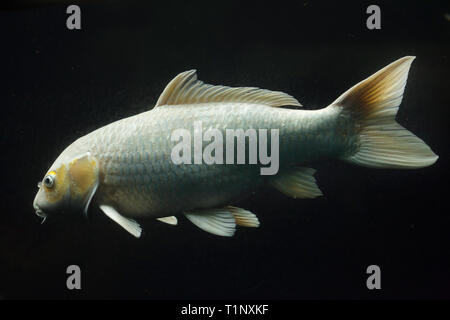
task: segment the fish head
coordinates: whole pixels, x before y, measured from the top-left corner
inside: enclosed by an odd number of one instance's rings
[[[88,153],[83,155],[72,158],[66,162],[67,157],[58,158],[45,175],[41,182],[38,183],[38,191],[33,202],[33,206],[37,215],[45,219],[50,215],[60,212],[78,212],[82,211],[86,214],[89,205],[96,191],[98,184],[98,161]]]

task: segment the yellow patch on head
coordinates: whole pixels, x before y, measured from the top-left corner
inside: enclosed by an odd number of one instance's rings
[[[70,192],[72,197],[81,197],[85,195],[92,187],[96,182],[97,178],[96,165],[95,167],[96,162],[93,160],[91,160],[87,157],[76,159],[69,163],[69,172],[70,178],[71,188]]]

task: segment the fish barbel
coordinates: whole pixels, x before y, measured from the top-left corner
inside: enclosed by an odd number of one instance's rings
[[[354,164],[376,168],[421,168],[432,164],[439,158],[424,142],[396,122],[395,117],[402,98],[410,66],[415,57],[404,57],[392,63],[347,91],[327,107],[319,110],[287,109],[282,106],[302,106],[295,98],[285,93],[246,87],[235,88],[205,84],[197,79],[195,70],[181,73],[168,84],[152,110],[111,123],[80,138],[65,149],[45,174],[34,202],[35,213],[43,217],[62,210],[87,211],[90,205],[96,205],[108,216],[136,237],[140,237],[142,231],[136,219],[155,218],[170,224],[177,224],[176,216],[182,214],[201,229],[217,235],[232,236],[236,226],[259,227],[259,219],[250,211],[231,206],[234,201],[264,185],[269,185],[289,196],[296,198],[312,198],[322,195],[313,176],[315,170],[303,165],[325,159],[341,159]],[[260,161],[249,161],[254,155],[259,155]],[[253,144],[259,137],[259,145]]]

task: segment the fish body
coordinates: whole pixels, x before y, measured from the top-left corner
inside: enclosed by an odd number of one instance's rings
[[[80,138],[64,150],[45,176],[34,203],[35,211],[42,216],[61,207],[86,211],[91,203],[99,206],[106,214],[135,236],[140,236],[141,230],[135,219],[146,218],[158,218],[164,222],[176,224],[176,215],[183,214],[196,225],[208,232],[226,236],[232,235],[236,225],[255,227],[260,224],[254,213],[228,205],[263,185],[269,185],[290,196],[297,198],[312,198],[322,194],[313,176],[314,170],[303,166],[318,160],[329,159],[340,159],[363,166],[389,168],[416,168],[432,165],[438,158],[425,143],[395,122],[395,115],[401,101],[412,56],[398,60],[350,89],[329,106],[319,110],[286,109],[280,106],[302,106],[295,98],[284,93],[252,88],[235,88],[207,85],[197,79],[195,71],[184,72],[171,81],[152,110],[111,123]],[[266,159],[271,152],[272,162],[250,161],[252,149],[259,157],[265,148]],[[205,159],[205,151],[216,142],[213,161]],[[180,142],[184,143],[181,149],[185,162],[174,161]],[[186,136],[173,135],[182,129]],[[239,149],[245,151],[243,159],[239,157]],[[226,144],[233,141],[231,148]],[[241,141],[235,134],[240,133]],[[47,183],[51,178],[53,185]]]
[[[90,152],[98,161],[101,180],[96,194],[100,202],[112,204],[129,217],[160,217],[177,214],[181,211],[227,204],[241,194],[257,189],[268,177],[260,174],[259,165],[245,164],[240,165],[195,163],[192,158],[191,164],[174,164],[170,157],[171,151],[178,142],[170,140],[172,132],[180,127],[194,133],[194,123],[200,120],[204,129],[217,128],[225,138],[227,129],[279,129],[280,170],[293,164],[310,162],[325,157],[336,157],[344,154],[353,143],[351,137],[345,138],[337,133],[337,110],[328,110],[310,111],[275,108],[257,104],[231,103],[214,105],[205,104],[172,106],[163,107],[112,123],[91,133],[75,142],[75,149],[83,153]],[[209,143],[203,142],[203,149]],[[67,152],[73,152],[69,146]],[[247,140],[246,149],[249,149]]]

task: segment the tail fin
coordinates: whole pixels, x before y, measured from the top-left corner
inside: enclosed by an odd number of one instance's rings
[[[353,155],[347,156],[344,160],[363,166],[377,168],[401,168],[408,169],[425,167],[435,163],[438,157],[423,141],[397,123],[395,119],[404,91],[410,66],[415,57],[408,56],[395,61],[363,81],[354,86],[333,102],[332,106],[342,107],[346,111],[350,113],[357,123],[357,128],[359,136],[359,147]]]

